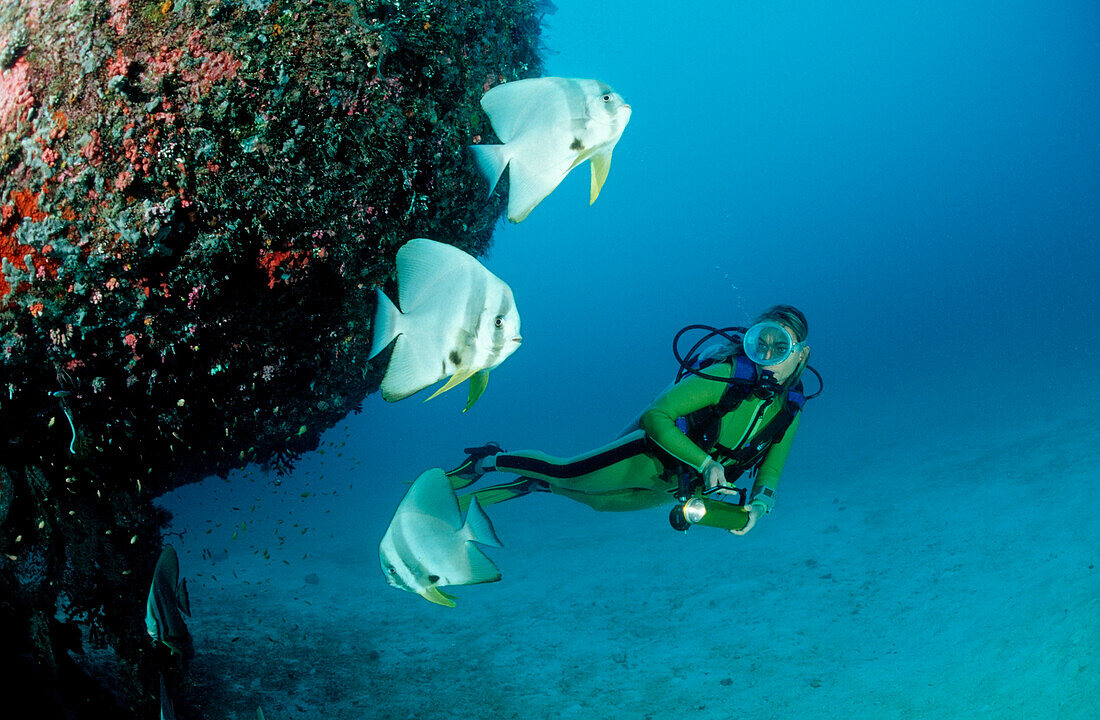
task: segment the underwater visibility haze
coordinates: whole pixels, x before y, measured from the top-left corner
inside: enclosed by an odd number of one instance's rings
[[[517,224],[505,219],[507,182],[486,201],[471,157],[451,158],[432,182],[452,181],[485,209],[433,220],[430,199],[413,211],[433,240],[500,218],[464,247],[509,288],[522,315],[522,344],[494,369],[487,389],[468,410],[465,390],[385,402],[379,392],[331,410],[287,473],[268,461],[167,490],[157,502],[173,516],[165,532],[188,584],[194,653],[178,690],[178,716],[283,718],[745,718],[1100,718],[1100,521],[1093,510],[1100,485],[1097,355],[1100,351],[1100,9],[1092,2],[706,2],[671,4],[563,1],[523,5],[541,21],[540,68],[515,55],[514,77],[593,78],[609,85],[632,109],[596,202],[586,166],[572,171]],[[503,547],[482,547],[502,579],[448,590],[453,608],[390,588],[378,565],[378,546],[411,483],[431,468],[453,468],[486,441],[570,458],[613,440],[677,374],[671,339],[686,324],[744,325],[776,303],[795,305],[808,317],[809,362],[823,377],[823,393],[806,404],[771,512],[741,537],[708,526],[674,531],[665,508],[602,514],[562,497],[539,493],[484,508]],[[357,296],[373,310],[374,283],[396,288],[388,271],[364,262]],[[368,362],[364,343],[346,344],[378,387],[389,353]],[[462,114],[462,130],[488,132],[486,121]],[[363,327],[329,317],[324,332]],[[480,85],[456,103],[476,109]],[[134,614],[144,613],[144,582]]]

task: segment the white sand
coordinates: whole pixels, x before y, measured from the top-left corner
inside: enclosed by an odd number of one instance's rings
[[[326,486],[316,468],[363,474],[365,463],[347,448],[279,485],[268,478],[208,483],[165,500],[189,531],[176,542],[191,589],[196,657],[193,668],[209,718],[253,718],[259,704],[269,720],[293,718],[525,718],[693,718],[777,720],[796,718],[1047,718],[1093,720],[1100,716],[1100,537],[1100,428],[1085,406],[1002,426],[997,436],[980,427],[931,442],[877,428],[873,443],[844,448],[810,431],[788,465],[778,510],[743,539],[702,527],[681,535],[668,528],[665,511],[607,515],[543,494],[489,509],[506,548],[489,551],[505,575],[499,584],[454,588],[459,607],[450,610],[387,587],[377,566],[376,545],[404,488],[380,479],[365,500],[365,487],[301,497]],[[230,547],[228,559],[202,560],[202,548]],[[232,518],[217,528],[206,520],[214,513]]]

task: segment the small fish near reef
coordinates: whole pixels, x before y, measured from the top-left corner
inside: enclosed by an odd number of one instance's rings
[[[394,517],[379,545],[379,556],[382,570],[390,586],[418,594],[431,602],[449,607],[455,607],[455,597],[440,590],[438,586],[467,585],[498,581],[501,577],[499,570],[475,543],[498,547],[502,546],[488,517],[474,498],[463,521],[453,486],[441,468],[432,468],[419,476],[399,504]]]
[[[505,168],[509,168],[508,219],[520,223],[564,178],[571,170],[587,160],[591,167],[590,204],[594,203],[608,174],[612,152],[631,116],[631,107],[611,87],[597,80],[544,77],[509,82],[490,89],[480,101],[502,145],[470,145],[478,166],[489,182],[491,194]]]
[[[182,652],[183,645],[189,637],[189,632],[183,619],[183,615],[190,616],[189,597],[186,585],[186,579],[180,580],[178,557],[172,545],[166,545],[163,549],[156,565],[147,600],[146,625],[147,632],[154,640],[162,643],[175,653]]]
[[[378,288],[371,358],[395,342],[381,386],[382,397],[391,403],[404,399],[448,376],[449,381],[430,396],[429,400],[470,378],[469,392],[464,412],[472,406],[485,390],[490,372],[521,346],[520,318],[511,289],[470,255],[450,245],[422,238],[409,241],[397,251],[396,264],[400,309]]]

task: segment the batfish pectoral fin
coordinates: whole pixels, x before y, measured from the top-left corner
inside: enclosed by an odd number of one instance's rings
[[[590,157],[591,173],[590,205],[594,203],[598,196],[607,177],[609,171],[611,160],[611,152],[595,154]]]
[[[486,389],[489,375],[489,370],[482,370],[471,376],[467,402],[463,412],[468,411],[480,397]]]
[[[433,586],[429,586],[420,593],[423,597],[433,603],[448,607],[456,607],[455,597],[448,594],[442,591],[437,587]]]
[[[466,369],[460,368],[451,377],[446,384],[437,390],[430,396],[426,398],[425,402],[456,386],[473,375],[476,371],[472,369]]]

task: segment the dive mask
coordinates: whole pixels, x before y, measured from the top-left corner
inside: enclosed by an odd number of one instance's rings
[[[754,363],[760,366],[775,366],[785,361],[794,353],[804,347],[806,343],[796,343],[788,330],[776,322],[764,321],[751,326],[746,332],[743,339],[743,344],[746,356]]]

